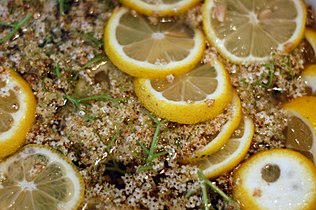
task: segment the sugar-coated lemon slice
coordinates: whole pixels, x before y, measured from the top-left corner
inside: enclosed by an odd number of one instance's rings
[[[154,80],[139,78],[134,79],[134,90],[140,101],[146,108],[157,116],[175,122],[186,124],[192,124],[205,121],[213,118],[219,114],[222,113],[226,106],[232,101],[233,91],[229,76],[224,67],[218,60],[213,65],[209,64],[200,65],[188,73],[169,79],[160,79]]]
[[[153,24],[148,18],[142,15],[131,13],[131,11],[123,7],[114,11],[105,28],[104,38],[105,46],[105,52],[113,63],[121,70],[132,76],[146,78],[163,78],[170,74],[177,75],[185,73],[194,68],[195,65],[200,62],[205,48],[205,41],[203,33],[199,30],[191,27],[182,21],[170,19],[166,18]]]
[[[0,67],[0,159],[1,159],[13,153],[19,149],[21,145],[23,145],[27,134],[33,124],[35,118],[36,100],[31,88],[27,82],[17,73],[13,70],[5,67]]]
[[[58,209],[77,210],[83,199],[85,186],[82,177],[73,164],[67,160],[66,160],[64,156],[51,148],[47,146],[35,145],[27,145],[16,153],[0,162],[0,173],[1,177],[0,182],[0,205],[1,209],[11,210],[18,209],[37,209],[54,210]]]
[[[232,62],[239,63],[245,63],[262,61],[268,59],[273,49],[288,52],[294,49],[300,42],[304,35],[306,16],[306,8],[303,0],[273,0],[275,1],[265,0],[260,1],[254,0],[245,1],[215,0],[206,0],[203,7],[203,27],[208,40],[212,43],[223,56]]]
[[[271,149],[271,150],[260,152],[253,156],[241,165],[234,174],[234,178],[235,186],[233,192],[233,196],[241,205],[241,209],[248,210],[257,210],[262,209],[269,210],[273,210],[277,209],[282,210],[310,210],[315,209],[316,203],[316,169],[313,163],[303,155],[298,152],[288,149]]]

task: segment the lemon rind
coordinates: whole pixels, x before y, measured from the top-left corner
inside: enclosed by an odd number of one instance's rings
[[[216,37],[214,30],[211,26],[211,17],[210,13],[211,9],[214,5],[214,0],[206,0],[203,6],[202,10],[203,24],[203,28],[206,35],[207,40],[214,46],[215,46],[219,53],[224,57],[230,61],[234,63],[250,63],[252,62],[261,63],[271,58],[271,54],[264,57],[257,57],[250,55],[246,57],[239,57],[233,54],[227,50],[224,46],[223,40]],[[302,0],[292,0],[296,8],[299,8],[298,11],[302,11],[296,19],[295,23],[301,27],[296,27],[296,29],[290,38],[285,42],[280,44],[276,50],[287,52],[291,52],[300,42],[303,39],[304,35],[306,19],[306,13],[307,13],[305,5]]]
[[[14,86],[19,88],[18,99],[20,103],[20,109],[17,113],[13,113],[14,122],[18,122],[13,125],[9,131],[0,134],[0,160],[18,150],[25,142],[25,139],[27,134],[31,128],[35,120],[36,105],[37,105],[36,99],[29,84],[19,75],[13,69],[6,68],[9,78],[10,87]]]
[[[242,137],[238,138],[233,138],[229,139],[226,143],[227,144],[232,141],[236,141],[240,143],[237,150],[236,150],[226,159],[224,161],[217,164],[211,165],[211,166],[207,168],[202,170],[205,176],[210,179],[216,178],[222,174],[231,170],[239,164],[244,158],[248,152],[249,149],[251,145],[252,140],[254,133],[254,125],[252,119],[248,117],[244,117],[243,121],[244,123],[244,134]],[[207,158],[205,158],[205,161],[207,161]]]
[[[184,12],[198,4],[201,1],[197,0],[181,0],[176,3],[168,4],[152,5],[145,2],[141,0],[121,0],[122,4],[127,7],[131,8],[140,13],[143,14],[150,16],[169,16],[178,15]]]
[[[105,28],[104,37],[105,47],[105,51],[107,55],[115,66],[119,68],[122,71],[130,75],[135,77],[150,78],[165,78],[166,76],[171,74],[176,75],[184,74],[194,68],[197,63],[199,63],[203,55],[205,47],[205,41],[204,34],[198,29],[193,29],[195,33],[194,38],[195,44],[190,53],[186,58],[180,61],[175,61],[168,64],[163,65],[159,65],[151,64],[146,62],[138,61],[127,56],[124,52],[121,46],[116,39],[116,28],[119,23],[120,18],[130,10],[122,7],[115,10],[112,15]]]
[[[309,112],[308,110],[314,110],[314,105],[315,107],[316,101],[316,97],[310,96],[305,96],[296,99],[282,106],[284,108],[289,111],[291,115],[295,116],[302,120],[309,128],[312,132],[313,143],[311,149],[309,150],[313,155],[313,160],[315,164],[316,162],[316,115],[313,111]],[[309,106],[309,108],[303,107],[299,104],[304,102],[305,106]],[[315,103],[307,103],[305,102],[309,100],[313,100]]]
[[[314,51],[314,52],[316,56],[316,31],[312,30],[313,29],[306,28],[305,30],[304,37],[309,43],[312,47]]]
[[[218,151],[229,139],[233,133],[238,127],[241,121],[242,117],[242,111],[241,102],[239,97],[236,91],[234,91],[232,102],[231,107],[232,105],[232,109],[228,121],[222,126],[221,130],[218,134],[212,141],[202,148],[196,151],[195,152],[191,158],[190,156],[189,162],[193,162],[197,161],[205,156],[210,155]]]
[[[283,149],[280,148],[276,149],[272,149],[260,152],[256,154],[251,157],[238,168],[234,173],[233,178],[235,185],[233,192],[233,198],[241,205],[242,209],[251,209],[255,210],[264,209],[254,198],[253,192],[251,192],[244,186],[245,180],[241,177],[245,177],[254,172],[250,171],[251,165],[258,161],[262,161],[264,157],[271,159],[271,157],[276,156],[282,157],[283,156],[288,155],[294,160],[292,161],[299,160],[299,165],[303,165],[302,168],[306,169],[306,174],[311,174],[310,177],[314,177],[314,182],[310,181],[314,185],[313,188],[316,189],[316,169],[312,162],[306,157],[300,153],[289,149]],[[312,210],[316,205],[316,191],[313,191],[310,196],[311,200],[306,207],[306,205],[302,206],[301,210]],[[283,208],[290,210],[289,206]]]
[[[233,95],[233,90],[232,86],[230,82],[229,76],[223,65],[219,62],[215,60],[214,65],[215,69],[220,69],[222,70],[217,70],[218,74],[217,75],[218,80],[223,82],[218,84],[218,87],[223,87],[217,89],[214,93],[209,95],[205,100],[192,102],[193,103],[171,101],[163,97],[160,92],[157,91],[152,87],[149,79],[139,78],[134,78],[134,90],[136,95],[141,103],[150,111],[160,118],[164,118],[170,121],[179,123],[184,124],[193,124],[201,122],[212,119],[219,114],[223,112],[227,105],[231,102]],[[215,100],[213,105],[209,106],[206,100],[211,100],[213,99]]]
[[[49,158],[49,162],[48,164],[56,162],[60,163],[66,169],[63,171],[67,172],[68,176],[73,183],[74,188],[74,194],[73,196],[74,200],[72,200],[67,203],[58,203],[58,207],[62,209],[68,209],[77,210],[80,205],[83,201],[85,189],[85,184],[83,179],[81,175],[77,169],[72,162],[65,158],[60,153],[56,151],[52,148],[48,146],[35,144],[28,144],[22,148],[14,155],[8,157],[3,160],[0,165],[0,172],[5,173],[4,169],[14,162],[21,160],[21,158],[25,158],[31,155],[37,154],[35,155],[41,154]]]

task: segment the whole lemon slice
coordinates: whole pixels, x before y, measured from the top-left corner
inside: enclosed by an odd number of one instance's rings
[[[183,75],[168,79],[159,79],[153,80],[141,78],[136,78],[134,81],[134,90],[140,101],[146,108],[157,116],[175,122],[186,124],[193,124],[211,119],[221,113],[227,105],[231,102],[233,93],[232,86],[230,82],[229,76],[224,67],[218,60],[213,65],[209,64],[200,65],[191,71]]]
[[[304,2],[300,0],[265,0],[259,1],[255,0],[243,1],[239,0],[235,1],[227,0],[206,0],[203,9],[203,25],[207,38],[218,50],[223,56],[232,62],[241,63],[246,63],[265,60],[269,58],[272,50],[277,50],[289,52],[297,46],[303,37],[304,33],[306,18],[306,10]]]
[[[82,177],[73,165],[60,154],[48,146],[34,145],[28,145],[13,155],[0,162],[0,173],[1,177],[0,182],[0,205],[1,209],[11,210],[18,209],[31,209],[54,210],[59,209],[76,210],[83,199],[84,191],[84,183]]]
[[[36,100],[31,88],[27,82],[17,73],[11,69],[0,67],[0,159],[1,159],[17,151],[20,146],[24,143],[27,133],[30,129],[35,119]]]
[[[147,78],[163,78],[170,74],[179,75],[187,72],[193,68],[201,60],[205,47],[205,41],[203,33],[200,30],[192,28],[181,20],[165,19],[152,24],[147,17],[137,14],[133,14],[127,9],[122,7],[114,11],[105,29],[104,39],[105,45],[105,52],[113,63],[121,70],[132,76]]]
[[[302,154],[289,149],[272,149],[262,152],[260,152],[250,158],[239,167],[234,174],[234,180],[235,184],[233,192],[233,196],[241,205],[241,209],[250,210],[257,210],[262,209],[269,210],[273,210],[277,209],[282,210],[310,210],[315,209],[316,203],[316,169],[312,162]]]
[[[289,111],[290,115],[286,132],[286,146],[289,148],[294,149],[304,154],[316,163],[316,111],[315,113],[316,97],[314,96],[304,96],[295,99],[283,105],[283,108]]]
[[[122,4],[133,9],[142,14],[144,14],[150,16],[154,15],[157,16],[168,16],[177,15],[184,12],[194,6],[200,2],[199,0],[154,0],[156,1],[150,0],[121,0]]]

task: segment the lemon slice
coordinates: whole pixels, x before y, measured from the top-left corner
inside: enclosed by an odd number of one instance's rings
[[[30,129],[35,119],[36,100],[33,94],[32,90],[26,81],[19,75],[13,70],[6,68],[0,67],[0,159],[1,159],[17,151],[20,146],[24,143],[27,133]]]
[[[300,0],[277,0],[273,1],[267,0],[258,1],[254,0],[245,1],[215,0],[206,0],[204,4],[202,15],[203,15],[203,25],[207,38],[218,50],[223,56],[232,62],[239,63],[247,63],[257,61],[267,60],[273,49],[288,52],[294,49],[299,43],[303,37],[304,33],[306,18],[306,10],[304,2]]]
[[[254,132],[254,124],[250,118],[244,118],[240,124],[239,127],[242,131],[240,135],[236,136],[233,135],[226,143],[225,145],[216,152],[199,161],[197,164],[200,169],[202,170],[206,177],[211,179],[216,177],[230,170],[237,166],[243,159],[247,153],[250,147],[252,139]]]
[[[274,149],[257,153],[240,166],[234,174],[234,180],[236,184],[233,191],[233,196],[241,205],[243,209],[259,210],[260,209],[273,210],[277,209],[282,210],[310,210],[315,209],[316,203],[316,168],[309,159],[297,152],[287,149]]]
[[[304,37],[308,42],[311,46],[313,50],[314,54],[315,57],[316,55],[316,31],[312,30],[313,29],[306,28],[305,30]]]
[[[301,44],[301,51],[303,55],[304,60],[304,64],[308,66],[308,65],[312,64],[316,64],[316,31],[312,29],[306,27],[304,35],[304,39]]]
[[[157,116],[175,122],[186,124],[193,124],[211,119],[221,113],[224,109],[232,100],[232,86],[230,82],[229,76],[224,67],[219,61],[215,61],[214,65],[208,64],[200,65],[191,71],[183,75],[169,79],[152,80],[141,78],[136,78],[134,81],[134,90],[140,101],[146,108]]]
[[[314,96],[302,96],[304,97],[297,98],[283,105],[283,107],[290,112],[291,116],[289,119],[286,134],[287,139],[286,144],[287,147],[299,151],[304,154],[316,163],[316,111],[315,113],[316,97]]]
[[[84,191],[84,183],[80,174],[71,163],[64,159],[64,157],[50,148],[51,147],[36,145],[27,145],[15,154],[9,157],[0,163],[0,205],[1,209],[11,210],[16,209],[39,209],[52,210],[61,209],[74,210],[78,208],[83,199]]]
[[[126,6],[137,11],[137,12],[150,16],[154,15],[155,16],[170,16],[177,15],[184,12],[194,6],[200,2],[199,0],[153,0],[122,0],[121,3]]]
[[[205,47],[205,41],[203,33],[200,30],[192,28],[185,23],[179,20],[163,19],[156,24],[152,23],[145,17],[141,15],[133,14],[126,8],[120,8],[114,11],[105,28],[104,43],[105,41],[105,52],[113,63],[121,70],[132,76],[147,78],[163,78],[170,74],[179,75],[187,72],[193,68],[201,60]]]
[[[221,149],[222,146],[229,140],[231,136],[238,127],[241,121],[242,117],[242,108],[240,99],[237,93],[237,92],[234,91],[233,97],[230,109],[229,110],[229,117],[227,121],[222,127],[219,133],[204,147],[198,150],[196,150],[192,158],[191,156],[189,162],[193,161],[197,161],[204,157],[212,154],[216,152]]]
[[[312,64],[314,65],[309,65],[302,73],[302,77],[306,83],[312,90],[313,94],[314,93],[316,92],[316,64]]]
[[[306,28],[305,31],[305,40],[306,42],[303,41],[304,46],[303,47],[303,55],[307,66],[303,72],[302,73],[302,77],[308,86],[312,89],[312,93],[315,93],[316,89],[316,31],[312,30],[313,29]]]

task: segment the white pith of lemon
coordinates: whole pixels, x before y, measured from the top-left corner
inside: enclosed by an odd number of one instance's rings
[[[83,199],[84,191],[84,183],[82,177],[72,164],[66,160],[63,156],[49,147],[40,145],[27,145],[16,153],[0,162],[0,208],[8,210],[19,209],[31,209],[54,210],[59,209],[76,210]]]
[[[1,159],[13,153],[18,150],[20,146],[24,144],[26,136],[28,132],[31,128],[35,119],[36,100],[31,88],[27,82],[17,73],[13,70],[8,68],[0,67],[0,159]]]
[[[180,14],[191,8],[200,2],[199,0],[172,0],[174,1],[160,0],[122,0],[121,2],[123,5],[135,10],[140,13],[143,14],[150,16],[171,16]]]
[[[289,123],[286,135],[287,135],[287,139],[286,146],[289,148],[294,149],[305,154],[313,160],[316,165],[316,114],[315,110],[316,98],[315,96],[304,96],[295,99],[283,105],[283,108],[289,111],[290,115]]]
[[[208,64],[199,65],[191,71],[183,75],[173,78],[170,80],[152,80],[141,78],[136,78],[134,81],[134,89],[137,96],[140,101],[146,108],[157,116],[175,122],[186,124],[192,124],[209,120],[223,112],[227,105],[231,102],[233,93],[232,86],[230,82],[229,76],[224,67],[219,61],[215,61],[214,65]]]
[[[221,149],[230,138],[231,136],[238,127],[242,119],[242,108],[240,99],[237,93],[237,92],[234,91],[233,97],[229,113],[229,117],[227,121],[222,127],[220,131],[207,145],[200,149],[195,151],[193,156],[192,158],[191,156],[189,161],[197,161],[202,158],[206,156],[210,155],[216,152]]]
[[[114,11],[105,28],[104,40],[105,44],[105,51],[110,59],[119,69],[132,76],[146,78],[163,78],[170,74],[179,75],[190,71],[201,60],[205,47],[205,41],[203,33],[200,30],[192,28],[185,23],[179,20],[168,20],[160,21],[156,24],[150,23],[147,17],[137,14],[136,15],[127,9],[122,7]]]
[[[265,0],[259,1],[251,0],[247,1],[213,0],[206,0],[204,4],[202,13],[203,19],[203,27],[207,38],[217,49],[224,57],[232,62],[239,63],[259,62],[269,58],[272,50],[277,50],[289,52],[295,48],[303,38],[306,19],[306,10],[304,2],[300,0],[277,0],[273,1]]]
[[[235,184],[233,192],[233,196],[241,205],[241,209],[262,210],[262,209],[271,210],[279,209],[280,210],[311,210],[315,208],[316,204],[316,168],[310,160],[301,154],[289,149],[273,149],[257,153],[241,165],[234,173],[234,180]]]
[[[239,164],[243,159],[247,153],[252,141],[252,139],[254,132],[254,126],[253,121],[249,118],[245,117],[242,121],[240,125],[243,129],[242,135],[238,136],[233,136],[225,143],[223,147],[218,150],[218,151],[207,156],[198,162],[197,163],[198,167],[202,170],[205,176],[210,179],[215,178],[220,175],[231,170]]]

